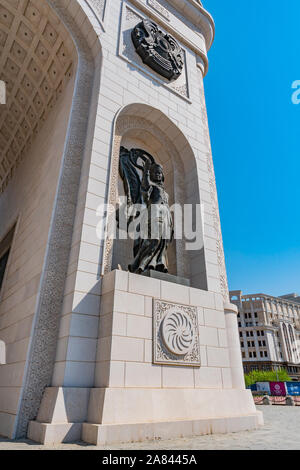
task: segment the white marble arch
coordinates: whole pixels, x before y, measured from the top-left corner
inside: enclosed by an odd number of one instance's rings
[[[125,107],[118,113],[115,123],[115,131],[111,167],[111,172],[109,194],[109,203],[115,206],[119,196],[119,191],[122,191],[122,185],[118,173],[119,153],[120,145],[129,148],[140,147],[150,152],[165,169],[166,175],[166,188],[170,196],[170,204],[177,203],[181,205],[192,204],[195,209],[198,204],[199,218],[201,218],[200,195],[197,166],[194,153],[187,139],[177,126],[160,110],[148,105],[140,103],[135,103]],[[203,233],[198,233],[201,243],[201,249],[194,251],[186,251],[186,240],[175,240],[169,249],[170,273],[176,275],[190,279],[192,287],[207,290],[207,284],[204,251],[204,240]],[[123,242],[106,240],[104,263],[104,272],[108,272],[112,269],[116,269],[119,263],[124,270],[128,264],[132,252],[131,247],[132,242]],[[124,245],[129,251],[129,258],[124,255]],[[202,230],[202,223],[199,228]]]

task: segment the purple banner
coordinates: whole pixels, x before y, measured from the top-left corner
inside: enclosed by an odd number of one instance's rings
[[[283,382],[270,382],[270,391],[272,396],[286,396],[286,390],[285,383]]]

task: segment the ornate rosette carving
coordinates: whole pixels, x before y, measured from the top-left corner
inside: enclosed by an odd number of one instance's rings
[[[154,300],[153,329],[153,364],[160,364],[186,366],[193,366],[198,367],[201,365],[200,356],[198,315],[197,308],[189,306],[171,303],[163,301]]]
[[[169,350],[173,354],[180,356],[187,354],[192,349],[194,342],[195,336],[195,332],[194,327],[188,315],[184,312],[178,310],[174,310],[167,314],[162,323],[162,337],[165,345]]]

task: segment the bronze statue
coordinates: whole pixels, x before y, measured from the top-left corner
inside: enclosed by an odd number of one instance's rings
[[[134,219],[139,219],[139,223],[137,224],[134,245],[134,259],[127,269],[131,272],[140,274],[149,270],[154,270],[167,273],[168,269],[167,250],[169,245],[172,241],[174,232],[173,227],[173,223],[168,202],[169,197],[164,187],[164,176],[162,166],[156,163],[153,157],[148,153],[139,149],[128,150],[121,146],[120,157],[120,175],[123,181],[125,193],[127,197],[127,211],[130,215],[129,219],[129,223]],[[137,169],[142,170],[142,178],[140,178]],[[140,160],[142,164],[138,164]]]

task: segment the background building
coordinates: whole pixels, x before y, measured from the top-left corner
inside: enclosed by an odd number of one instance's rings
[[[257,369],[269,370],[280,367],[285,367],[292,378],[300,378],[300,351],[299,347],[300,331],[300,297],[296,294],[290,294],[279,297],[274,297],[264,294],[242,295],[242,291],[231,291],[230,294],[231,301],[239,307],[238,321],[241,349],[245,373]]]

